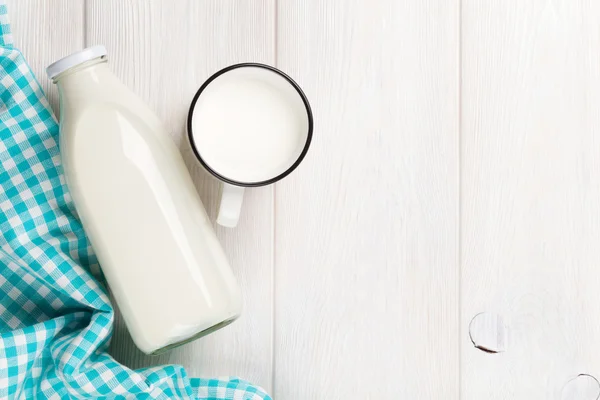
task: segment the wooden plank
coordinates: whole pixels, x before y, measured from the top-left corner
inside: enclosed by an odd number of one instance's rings
[[[220,187],[217,181],[204,172],[195,160],[185,137],[185,122],[189,105],[195,92],[209,75],[230,64],[245,61],[272,63],[274,59],[274,1],[257,0],[241,2],[230,0],[190,1],[149,1],[92,0],[87,2],[87,22],[86,31],[87,45],[104,44],[108,47],[110,63],[116,74],[153,107],[166,124],[182,151],[194,178],[208,212],[214,221]],[[272,378],[272,245],[273,198],[272,187],[247,190],[241,222],[234,230],[216,229],[242,287],[246,307],[242,318],[232,325],[205,338],[160,357],[146,357],[135,348],[121,322],[117,323],[117,330],[111,351],[117,359],[134,368],[166,362],[184,364],[191,376],[238,375],[270,389]]]
[[[600,378],[600,245],[600,58],[600,3],[592,1],[546,0],[498,0],[492,1],[462,0],[462,77],[461,194],[462,322],[462,376],[461,391],[463,400],[591,398],[588,390],[586,397],[563,397],[575,392],[572,386],[586,379],[572,380],[579,374],[590,374]],[[473,348],[465,331],[472,317],[479,312],[495,313],[502,318],[506,326],[508,340],[503,353],[490,355]]]
[[[56,87],[47,78],[45,71],[46,66],[60,58],[81,49],[84,42],[84,2],[80,1],[60,0],[41,1],[33,0],[6,0],[15,46],[22,52],[36,76],[48,98],[54,110],[58,112],[58,93]]]
[[[291,0],[278,2],[278,66],[299,80],[312,103],[316,120],[315,138],[306,160],[293,175],[276,185],[275,330],[275,399],[458,399],[458,267],[457,262],[458,174],[458,1],[374,0],[370,2],[341,0]]]

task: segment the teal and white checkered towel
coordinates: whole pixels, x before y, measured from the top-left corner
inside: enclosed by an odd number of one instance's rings
[[[189,379],[181,366],[170,365],[133,371],[118,363],[107,354],[114,316],[96,259],[78,219],[65,184],[57,142],[58,126],[44,94],[20,52],[12,47],[6,7],[0,0],[0,399],[69,399],[100,398],[123,399],[233,399],[262,400],[270,398],[263,390],[239,379]]]

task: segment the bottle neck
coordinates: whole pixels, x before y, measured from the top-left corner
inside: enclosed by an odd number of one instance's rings
[[[62,85],[64,86],[65,83],[83,75],[93,75],[97,70],[107,69],[107,61],[106,57],[101,57],[84,62],[72,67],[54,77],[52,81],[60,87]]]
[[[84,96],[88,96],[101,90],[103,82],[106,82],[106,78],[111,77],[112,73],[108,67],[106,57],[99,57],[85,62],[70,68],[53,78],[53,82],[58,86],[59,94],[62,99],[64,93],[69,92],[70,97],[73,97],[73,100],[79,100]]]

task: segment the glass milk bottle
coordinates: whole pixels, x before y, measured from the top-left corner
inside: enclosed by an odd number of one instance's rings
[[[58,85],[60,100],[60,146],[66,180],[79,215],[134,342],[144,353],[153,354],[205,335],[230,323],[240,315],[242,303],[240,290],[179,151],[154,113],[113,74],[107,65],[106,48],[95,46],[61,59],[47,67],[48,76]]]

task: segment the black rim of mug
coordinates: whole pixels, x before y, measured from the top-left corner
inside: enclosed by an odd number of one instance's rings
[[[193,151],[197,159],[205,169],[218,179],[232,185],[244,187],[256,187],[268,185],[276,182],[284,178],[294,171],[303,160],[308,151],[312,140],[313,128],[314,125],[312,111],[310,105],[306,96],[298,84],[290,77],[282,71],[274,67],[265,64],[257,63],[239,63],[227,67],[218,71],[208,78],[199,89],[196,93],[191,103],[188,115],[187,124],[187,130],[188,140]],[[264,181],[247,183],[233,180],[226,177],[213,170],[203,159],[194,142],[193,137],[192,124],[193,112],[197,101],[202,93],[211,82],[220,76],[232,70],[245,67],[254,67],[266,69],[279,75],[285,79],[297,92],[301,98],[306,109],[308,121],[308,129],[307,138],[303,149],[301,153],[294,163],[286,170],[282,173],[270,179]]]

